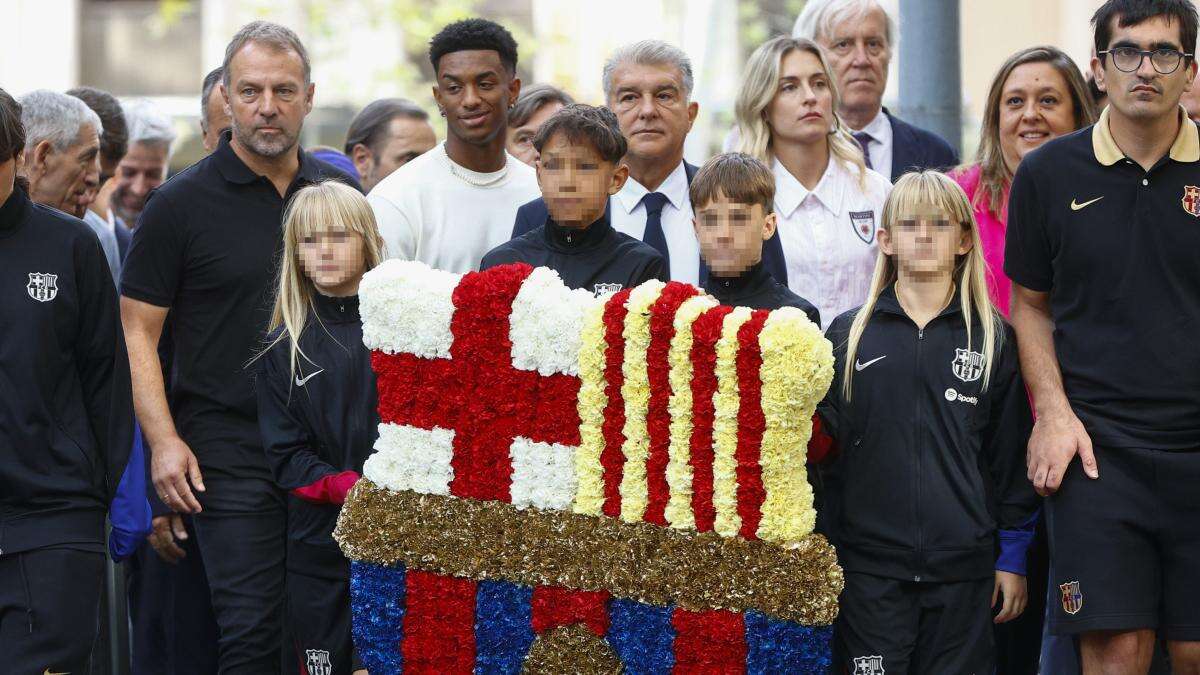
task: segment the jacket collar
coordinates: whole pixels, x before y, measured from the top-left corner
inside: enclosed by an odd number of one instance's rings
[[[706,289],[718,297],[736,297],[756,290],[762,286],[770,277],[761,259],[745,271],[737,276],[725,277],[717,276],[710,268],[708,278],[705,284]]]
[[[0,237],[10,234],[16,230],[26,218],[29,210],[29,199],[24,190],[18,185],[14,184],[12,193],[0,208]]]
[[[897,315],[911,321],[908,315],[899,303],[895,290],[895,283],[892,283],[881,292],[875,304],[874,313],[882,312]],[[950,302],[934,319],[955,314],[961,314],[960,292],[956,285],[954,294]]]
[[[224,178],[229,182],[237,184],[250,184],[262,178],[257,174],[240,159],[231,147],[232,130],[226,130],[222,134],[217,148],[212,155],[218,169]],[[297,146],[299,165],[297,177],[307,183],[320,181],[321,175],[317,161]]]
[[[1178,162],[1193,162],[1200,161],[1200,134],[1195,123],[1188,118],[1186,111],[1181,105],[1178,111],[1180,119],[1180,127],[1176,137],[1169,151],[1169,157]],[[1118,146],[1112,136],[1109,127],[1109,106],[1102,111],[1099,119],[1092,129],[1092,145],[1096,161],[1105,166],[1111,166],[1125,159],[1126,155]]]
[[[323,323],[351,323],[360,321],[359,308],[359,299],[357,295],[341,297],[327,296],[315,291],[312,298],[313,308]]]
[[[544,241],[551,249],[566,253],[576,253],[593,249],[604,244],[608,237],[614,232],[609,215],[609,205],[605,210],[601,217],[587,227],[582,229],[564,227],[557,224],[547,212],[544,233]]]

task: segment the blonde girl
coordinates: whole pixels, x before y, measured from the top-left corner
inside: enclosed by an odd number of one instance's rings
[[[891,185],[887,178],[867,168],[860,148],[836,113],[839,97],[834,78],[821,48],[810,40],[780,36],[763,44],[750,56],[736,101],[739,150],[759,159],[771,167],[776,181],[775,210],[778,217],[778,235],[786,263],[787,286],[817,306],[824,326],[838,314],[864,301],[877,249],[876,234],[882,206]]]
[[[928,171],[903,175],[884,204],[878,258],[864,305],[837,317],[827,334],[835,346],[835,382],[818,410],[823,428],[838,451],[820,467],[824,488],[823,527],[837,547],[846,578],[835,635],[850,673],[872,656],[886,672],[992,672],[992,625],[1018,617],[1026,604],[1025,559],[1039,502],[1024,472],[1024,453],[1032,422],[1011,330],[990,303],[974,210],[962,189],[945,174]]]
[[[287,617],[301,664],[316,653],[322,660],[310,666],[330,664],[334,673],[358,672],[363,668],[352,646],[349,599],[349,565],[331,536],[341,505],[360,473],[375,440],[378,423],[375,382],[368,350],[363,346],[357,294],[362,275],[383,260],[383,246],[371,208],[361,193],[340,182],[328,181],[299,189],[284,212],[283,250],[267,348],[255,362],[259,420],[267,458],[278,486],[288,491]]]

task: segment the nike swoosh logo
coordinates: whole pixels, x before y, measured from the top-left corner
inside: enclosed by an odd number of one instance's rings
[[[855,364],[855,368],[856,372],[860,372],[868,367],[873,364],[887,357],[884,355],[869,361],[865,363],[862,363],[856,360]]]
[[[323,373],[323,368],[310,374],[302,379],[297,375],[295,380],[296,386],[304,386],[305,383],[318,374]]]
[[[1072,199],[1071,208],[1074,212],[1082,209],[1104,198],[1103,196],[1098,197],[1080,204],[1075,201],[1075,199]]]
[[[43,675],[69,675],[69,672],[64,672],[52,671],[48,668],[44,670]]]

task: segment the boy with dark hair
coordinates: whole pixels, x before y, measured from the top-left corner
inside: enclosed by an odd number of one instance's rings
[[[460,273],[476,269],[484,253],[509,239],[518,206],[537,196],[537,181],[533,169],[505,151],[508,116],[520,93],[521,81],[516,75],[517,45],[511,34],[498,24],[482,19],[468,19],[448,25],[430,41],[429,55],[437,80],[432,92],[447,128],[446,141],[404,165],[376,184],[368,195],[389,257],[422,262],[434,268]]]
[[[666,266],[661,255],[652,247],[612,228],[607,208],[608,198],[619,191],[628,177],[628,167],[621,161],[628,148],[615,114],[606,108],[575,104],[565,107],[545,122],[532,142],[539,155],[535,170],[548,216],[541,226],[493,249],[482,260],[481,269],[517,262],[555,269],[569,288],[585,288],[598,294],[635,286],[650,279],[668,280]]]
[[[690,198],[695,214],[693,222],[703,258],[710,271],[704,283],[704,290],[726,305],[772,310],[787,306],[799,308],[816,324],[821,325],[816,307],[775,280],[764,268],[762,261],[763,242],[774,236],[777,223],[773,204],[775,189],[773,173],[763,163],[748,155],[740,153],[728,153],[713,157],[697,172],[690,185]]]

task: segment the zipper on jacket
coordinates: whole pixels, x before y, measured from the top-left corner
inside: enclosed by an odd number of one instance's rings
[[[914,473],[914,495],[913,506],[917,537],[916,556],[919,569],[923,567],[924,560],[923,549],[923,537],[920,508],[920,488],[923,447],[922,446],[924,414],[923,396],[924,392],[924,371],[921,358],[924,335],[924,328],[918,328],[918,338],[916,348],[915,366],[917,377],[917,395],[915,399],[917,403],[917,412],[916,437],[914,441],[914,448],[916,456],[916,469]],[[921,575],[918,573],[913,576],[913,581],[921,582]]]

